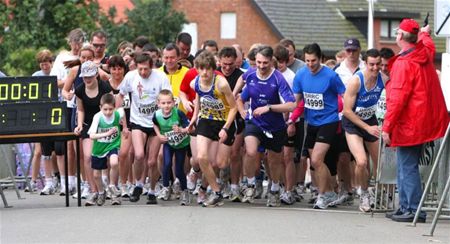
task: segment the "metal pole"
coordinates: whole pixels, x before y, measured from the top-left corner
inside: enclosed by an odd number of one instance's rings
[[[368,0],[368,37],[367,43],[368,45],[368,49],[374,48],[373,24],[373,0]]]

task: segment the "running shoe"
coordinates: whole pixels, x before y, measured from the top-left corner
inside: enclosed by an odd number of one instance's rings
[[[214,207],[223,205],[223,199],[222,194],[218,194],[214,192],[213,192],[205,202],[203,202],[202,206],[205,207]]]
[[[275,191],[270,191],[268,195],[268,198],[266,206],[269,207],[279,207],[280,205],[280,196],[279,191],[273,192]]]

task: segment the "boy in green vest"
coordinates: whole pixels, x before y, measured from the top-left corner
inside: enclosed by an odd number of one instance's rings
[[[120,121],[124,116],[124,112],[123,108],[115,110],[115,99],[113,94],[108,93],[102,96],[100,102],[100,111],[94,117],[88,133],[93,142],[91,166],[93,170],[94,178],[95,183],[99,192],[96,204],[101,207],[105,202],[105,190],[102,183],[102,170],[107,169],[108,167],[107,161],[109,157],[110,167],[110,182],[117,182],[118,174],[118,152],[120,148],[121,141],[120,128]],[[120,199],[117,195],[113,194],[112,199],[112,205],[120,205],[121,203]],[[118,192],[111,189],[111,192]],[[115,188],[113,184],[110,188]]]
[[[180,181],[182,192],[180,200],[180,205],[189,205],[190,201],[189,192],[187,188],[186,177],[184,170],[184,163],[187,151],[189,147],[190,139],[188,132],[189,121],[184,113],[175,107],[175,101],[172,92],[169,90],[161,90],[158,96],[158,102],[159,110],[156,111],[153,118],[154,129],[157,135],[163,144],[163,188],[158,196],[162,199],[166,201],[170,199],[169,181],[172,170],[172,158],[175,153],[175,175]]]

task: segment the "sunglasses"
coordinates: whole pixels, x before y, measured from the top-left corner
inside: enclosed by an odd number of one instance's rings
[[[106,44],[92,44],[94,48],[102,48],[106,46]]]

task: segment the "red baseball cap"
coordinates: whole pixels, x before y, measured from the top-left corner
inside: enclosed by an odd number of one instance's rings
[[[418,23],[413,19],[403,19],[400,24],[398,28],[409,33],[416,34],[418,34],[420,28]]]

